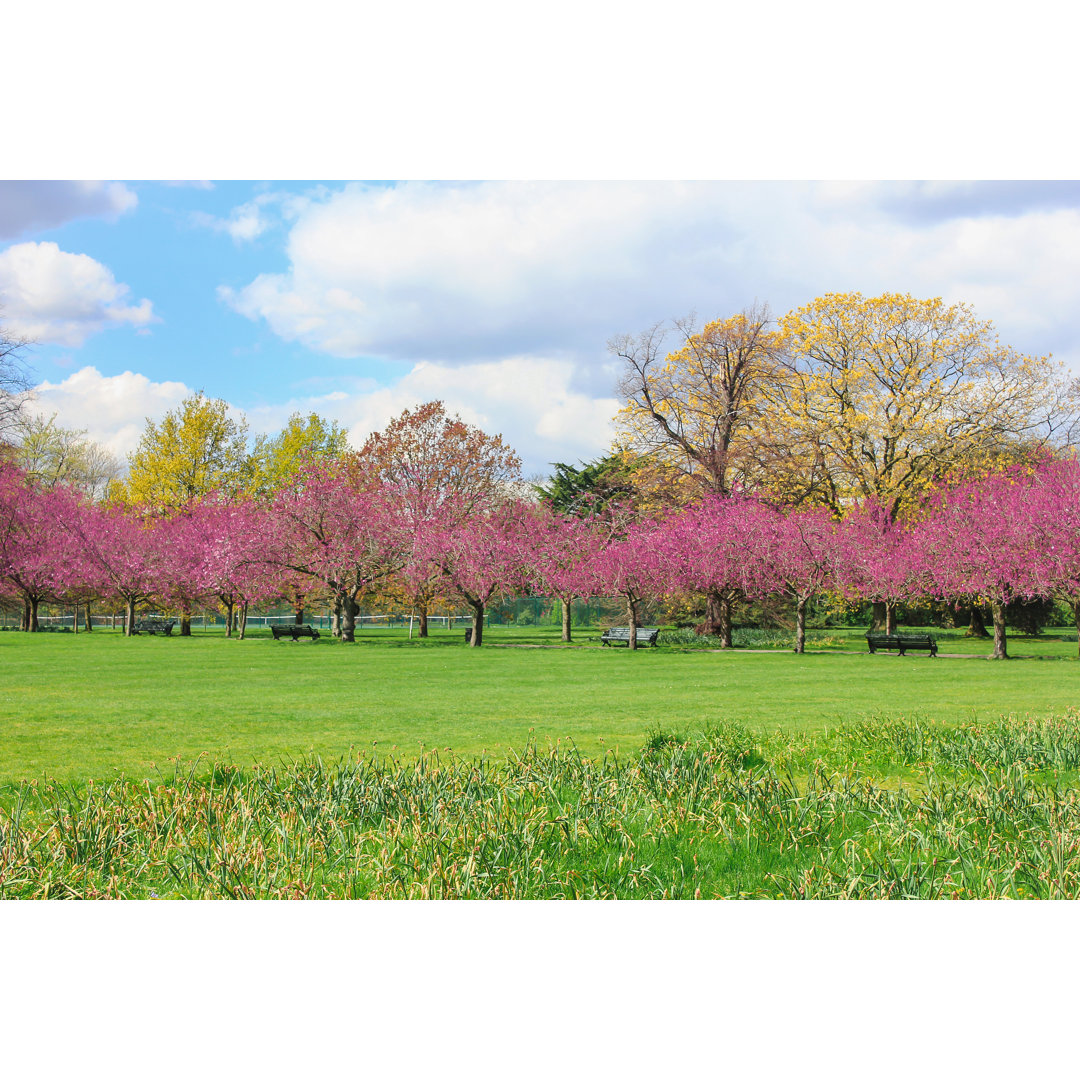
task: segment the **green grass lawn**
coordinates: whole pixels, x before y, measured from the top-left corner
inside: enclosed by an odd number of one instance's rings
[[[404,631],[368,630],[356,644],[274,642],[261,630],[242,643],[214,633],[164,639],[96,630],[92,635],[0,633],[0,785],[45,775],[71,781],[171,772],[173,758],[252,764],[317,754],[329,759],[374,752],[412,758],[423,748],[499,756],[526,743],[572,739],[583,752],[637,752],[653,730],[689,731],[720,720],[737,720],[754,729],[808,732],[878,714],[922,717],[943,721],[1058,712],[1080,701],[1080,674],[1075,637],[1058,630],[1036,638],[1010,638],[1011,662],[983,662],[990,645],[937,631],[943,653],[965,653],[965,658],[865,654],[860,631],[827,632],[826,646],[799,658],[787,650],[714,652],[661,647],[637,652],[597,647],[598,632],[579,631],[579,647],[531,648],[559,643],[556,629],[487,630],[484,649],[466,649],[461,631],[437,632],[428,642],[408,641]]]

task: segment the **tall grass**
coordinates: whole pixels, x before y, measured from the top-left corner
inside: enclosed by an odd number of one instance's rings
[[[883,717],[818,736],[758,736],[735,722],[720,723],[690,735],[654,730],[633,759],[584,757],[572,745],[527,746],[503,761],[425,754],[415,761],[358,759],[329,765],[317,759],[257,768],[175,769],[157,781],[115,781],[78,788],[51,782],[24,782],[0,817],[0,897],[669,898],[716,897],[1077,897],[1080,893],[1080,797],[1074,783],[1080,752],[1080,719],[1073,713],[1041,719],[1009,719],[945,729],[919,721]]]

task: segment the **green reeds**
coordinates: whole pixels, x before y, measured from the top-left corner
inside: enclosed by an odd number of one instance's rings
[[[640,754],[629,760],[581,755],[573,745],[527,745],[504,761],[428,753],[413,761],[362,758],[330,764],[314,759],[244,770],[222,764],[209,771],[177,767],[155,782],[119,780],[77,788],[47,782],[22,784],[0,816],[0,897],[382,898],[1007,897],[1075,897],[1080,895],[1080,801],[1071,773],[1080,761],[1080,720],[1071,714],[1039,719],[1003,719],[948,728],[919,720],[879,718],[815,737],[773,735],[763,741],[737,722],[723,722],[689,735],[655,731]]]

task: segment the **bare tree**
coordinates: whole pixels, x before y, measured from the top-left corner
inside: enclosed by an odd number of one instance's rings
[[[32,389],[30,372],[21,353],[31,344],[27,340],[10,334],[0,324],[0,443],[9,441],[12,429],[17,422]]]
[[[769,443],[762,390],[777,374],[777,353],[768,306],[757,304],[732,317],[713,321],[699,329],[693,316],[655,325],[635,336],[625,335],[612,339],[608,348],[626,365],[617,388],[625,404],[617,419],[620,443],[650,461],[691,496],[704,491],[727,496],[734,486],[756,486],[761,481],[763,452]],[[670,335],[676,336],[677,347],[668,353],[666,345]]]

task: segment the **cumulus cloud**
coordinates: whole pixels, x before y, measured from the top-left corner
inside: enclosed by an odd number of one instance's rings
[[[311,197],[279,192],[264,192],[256,195],[253,199],[234,208],[227,217],[219,217],[200,211],[193,212],[190,217],[193,224],[227,234],[236,242],[246,242],[254,240],[283,221],[294,220],[310,203]]]
[[[444,400],[447,409],[491,434],[498,434],[523,457],[526,472],[547,472],[549,462],[587,460],[606,452],[614,435],[612,420],[619,403],[612,397],[595,397],[575,386],[575,365],[566,360],[518,356],[461,367],[426,361],[418,363],[394,386],[353,396],[340,404],[340,415],[348,427],[350,439],[356,446],[406,408],[434,399]]]
[[[326,393],[296,396],[284,402],[232,409],[246,417],[254,434],[279,432],[292,412],[315,412],[344,426],[355,448],[402,411],[434,399],[443,399],[448,410],[492,434],[498,434],[523,457],[526,474],[548,472],[548,462],[588,460],[606,452],[613,435],[611,420],[619,404],[612,398],[595,398],[574,386],[574,366],[566,360],[513,357],[464,368],[430,362],[417,363],[394,385],[380,388],[368,381]],[[33,408],[46,415],[57,413],[61,426],[89,430],[90,435],[122,459],[136,447],[147,417],[158,420],[193,391],[181,382],[156,383],[130,371],[106,377],[93,367],[85,367],[58,383],[44,382],[37,387]]]
[[[368,380],[347,390],[295,397],[286,402],[246,409],[253,430],[268,433],[280,430],[291,412],[316,412],[339,423],[347,430],[351,445],[360,447],[368,436],[404,410],[435,399],[443,400],[448,411],[492,434],[498,434],[522,456],[526,473],[547,473],[549,462],[589,460],[608,451],[614,434],[612,419],[620,403],[611,396],[594,396],[578,385],[576,366],[566,359],[517,356],[465,366],[423,361],[416,364],[394,385],[377,387]]]
[[[401,184],[389,188],[354,184],[298,207],[287,241],[289,268],[283,273],[262,273],[241,289],[219,288],[221,298],[248,319],[264,320],[279,337],[337,357],[365,356],[470,363],[513,355],[562,355],[596,365],[610,336],[695,309],[706,318],[733,312],[759,299],[781,312],[829,291],[904,291],[972,302],[1018,348],[1046,351],[1050,340],[1026,341],[1021,335],[1042,326],[1057,340],[1078,338],[1069,324],[1079,299],[1080,189],[1075,185],[757,183],[705,182]]]
[[[137,206],[137,195],[123,183],[112,182],[62,181],[0,181],[0,239],[12,239],[31,231],[52,228],[74,219],[91,216],[114,219]]]
[[[11,246],[0,254],[0,303],[6,327],[13,334],[38,342],[78,347],[90,336],[110,326],[127,325],[143,327],[155,320],[151,302],[145,298],[134,304],[127,303],[129,286],[117,282],[109,269],[89,256],[62,251],[55,242],[27,242]]]
[[[193,392],[181,382],[153,382],[145,376],[129,371],[113,376],[104,376],[96,368],[87,366],[58,383],[44,381],[36,387],[31,408],[46,416],[56,414],[58,425],[77,430],[86,429],[90,437],[101,443],[121,460],[136,448],[148,418],[158,420]]]

